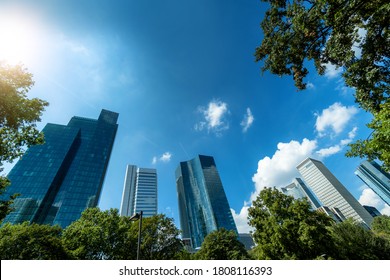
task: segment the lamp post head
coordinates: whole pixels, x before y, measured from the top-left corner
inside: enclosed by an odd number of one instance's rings
[[[131,216],[129,220],[132,221],[136,221],[140,219],[142,219],[143,213],[143,211],[140,211],[140,213],[136,213],[132,216]]]
[[[140,219],[140,214],[138,213],[136,213],[132,216],[131,216],[129,220],[132,221],[136,221]]]

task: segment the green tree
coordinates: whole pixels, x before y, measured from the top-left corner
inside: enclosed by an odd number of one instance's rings
[[[385,215],[381,215],[374,218],[372,223],[371,224],[371,228],[373,232],[377,235],[382,237],[385,238],[390,241],[390,216]]]
[[[117,260],[136,259],[137,254],[138,234],[138,222],[133,222],[127,217],[119,216],[117,208],[103,211],[97,208],[88,208],[82,214],[79,220],[75,221],[63,231],[63,242],[65,247],[76,259],[89,260]],[[140,251],[140,259],[153,260],[177,259],[182,258],[180,254],[183,248],[179,235],[179,231],[174,224],[172,219],[168,218],[163,215],[156,215],[152,217],[143,218]]]
[[[106,260],[135,259],[137,247],[137,236],[131,233],[130,228],[132,227],[132,223],[124,217],[120,217],[117,209],[113,209],[102,211],[98,208],[89,208],[84,211],[79,219],[68,226],[63,232],[62,240],[65,247],[76,259],[87,260]]]
[[[58,226],[54,226],[33,224],[26,223],[13,225],[8,223],[0,228],[0,258],[3,260],[14,260],[18,259],[29,260],[61,260],[68,259],[69,255],[62,245],[61,238],[62,229]]]
[[[223,228],[212,232],[206,236],[202,244],[201,248],[195,255],[195,259],[208,260],[237,260],[248,259],[250,258],[244,246],[238,239],[237,234],[233,231],[229,231]]]
[[[309,202],[305,199],[301,199],[297,200],[290,196],[284,194],[275,188],[264,188],[248,210],[249,225],[255,228],[253,234],[254,240],[257,246],[252,253],[259,259],[314,259],[325,255],[331,258],[334,254],[334,247],[327,228],[334,223],[329,217],[322,213],[315,211],[311,211]]]
[[[370,230],[364,228],[352,220],[349,219],[343,222],[333,225],[330,229],[332,237],[337,249],[337,259],[356,260],[386,260],[390,259],[390,242],[384,238],[376,235]]]
[[[364,140],[359,140],[354,143],[349,144],[350,150],[345,154],[350,157],[357,157],[366,158],[371,161],[375,159],[378,159],[384,163],[383,168],[388,171],[390,171],[390,106],[390,102],[388,102],[379,106],[382,108],[379,112],[374,112],[374,117],[371,122],[367,126],[372,130],[372,134],[368,139]]]
[[[167,260],[180,259],[183,257],[184,249],[183,245],[179,236],[180,232],[174,224],[173,219],[169,218],[162,214],[142,219],[142,235],[140,258],[146,260]],[[134,222],[132,228],[133,235],[138,234],[138,223]]]
[[[12,66],[0,62],[0,172],[4,171],[2,167],[5,162],[11,162],[22,155],[29,146],[43,143],[44,139],[43,134],[38,131],[36,127],[36,122],[40,121],[41,114],[48,103],[38,98],[28,99],[27,94],[33,85],[32,74],[20,65]],[[0,223],[4,218],[11,210],[12,201],[17,195],[13,195],[8,198],[0,200]],[[6,188],[10,183],[6,177],[0,175],[0,195],[3,194]]]
[[[360,0],[330,0],[261,0],[270,4],[261,25],[264,35],[261,45],[257,48],[255,53],[256,61],[264,61],[262,71],[269,71],[274,74],[281,75],[292,75],[296,86],[300,90],[305,89],[307,84],[303,81],[309,72],[305,61],[313,61],[317,72],[321,75],[325,74],[326,64],[330,63],[343,69],[343,75],[346,85],[355,89],[356,102],[365,110],[374,114],[374,120],[371,125],[374,130],[373,144],[369,144],[371,139],[353,145],[348,156],[366,156],[378,158],[383,161],[386,167],[390,168],[390,151],[385,149],[389,142],[389,130],[377,114],[384,110],[388,112],[381,115],[385,120],[389,120],[389,113],[390,51],[390,3],[386,0],[374,0],[370,1]],[[381,136],[387,137],[385,144],[379,145]]]

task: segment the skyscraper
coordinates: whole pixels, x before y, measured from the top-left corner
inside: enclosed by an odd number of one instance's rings
[[[229,204],[213,157],[209,156],[200,155],[190,161],[181,162],[176,171],[176,181],[178,198],[180,221],[183,239],[190,239],[194,249],[200,247],[205,237],[213,231],[223,228],[230,230],[234,230],[237,234],[237,229],[231,213]]]
[[[303,178],[323,205],[328,207],[337,209],[347,218],[351,217],[357,221],[365,223],[369,228],[373,218],[331,172],[326,167],[322,162],[309,158],[300,163],[297,167],[298,170],[303,177]]]
[[[21,193],[12,206],[16,209],[5,218],[5,222],[18,223],[25,221],[47,224],[58,224],[65,227],[79,218],[82,212],[88,207],[97,206],[117,129],[118,114],[107,110],[102,110],[98,120],[80,117],[73,117],[67,125],[47,124],[43,130],[45,137],[45,144],[30,147],[10,172],[8,176],[12,183],[7,189],[5,196],[16,193]]]
[[[131,216],[143,210],[143,217],[149,217],[157,214],[157,174],[156,169],[138,168],[134,165],[127,165],[124,185],[121,204],[120,211],[120,216]]]
[[[362,206],[369,212],[372,217],[375,217],[383,215],[375,208],[376,207],[365,205]]]
[[[295,199],[306,198],[307,198],[313,210],[317,209],[321,206],[317,199],[310,191],[308,187],[305,184],[300,178],[295,178],[292,183],[282,189],[282,190],[284,194],[293,196]]]
[[[386,203],[390,206],[390,174],[386,173],[380,166],[380,165],[373,161],[374,162],[365,161],[359,165],[355,173],[364,183],[368,186]]]

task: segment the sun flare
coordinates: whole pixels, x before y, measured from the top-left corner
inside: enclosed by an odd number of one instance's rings
[[[0,60],[10,64],[25,63],[33,59],[38,55],[39,49],[39,28],[35,23],[27,18],[13,15],[0,15]]]

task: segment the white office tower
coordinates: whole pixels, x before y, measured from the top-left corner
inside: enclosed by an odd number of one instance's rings
[[[296,167],[307,184],[311,189],[322,204],[332,208],[338,208],[346,218],[352,218],[359,222],[365,223],[369,228],[373,219],[373,218],[343,185],[327,168],[322,162],[309,158],[307,158]]]
[[[143,168],[139,168],[134,165],[128,165],[126,171],[125,179],[120,210],[120,216],[131,216],[143,210],[143,217],[149,217],[157,214],[157,174],[156,169]]]

